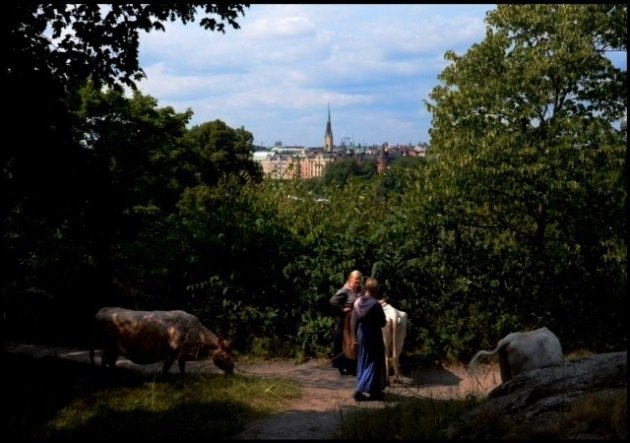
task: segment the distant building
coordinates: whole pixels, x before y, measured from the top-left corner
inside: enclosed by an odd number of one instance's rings
[[[321,150],[312,150],[304,151],[304,155],[300,159],[300,178],[307,179],[322,177],[328,164],[334,161],[334,157],[331,153],[323,152]]]
[[[340,147],[334,148],[330,111],[330,107],[328,103],[328,117],[324,142],[324,147],[306,148],[299,146],[290,146],[284,147],[281,141],[276,141],[271,149],[258,147],[253,154],[253,160],[259,163],[265,177],[273,179],[299,179],[304,180],[323,177],[328,164],[350,158],[354,158],[359,163],[371,159],[376,160],[378,174],[387,170],[395,159],[402,156],[425,156],[429,145],[425,143],[420,143],[414,146],[410,143],[406,145],[390,145],[385,142],[381,145],[363,146],[359,144],[356,148],[353,142],[349,147],[343,141]]]
[[[328,120],[327,122],[325,135],[324,142],[324,151],[328,153],[332,153],[333,151],[334,144],[333,143],[333,135],[331,125],[330,110],[330,106],[328,103]]]

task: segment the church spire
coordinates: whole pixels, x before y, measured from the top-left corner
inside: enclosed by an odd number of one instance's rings
[[[333,149],[333,135],[331,125],[330,109],[330,105],[328,102],[328,121],[327,121],[325,137],[324,144],[324,151],[332,153]]]

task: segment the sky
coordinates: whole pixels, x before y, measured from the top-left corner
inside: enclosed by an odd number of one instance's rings
[[[220,119],[232,128],[243,128],[254,135],[254,145],[270,147],[279,142],[284,146],[323,147],[329,109],[335,145],[354,143],[364,145],[428,143],[431,115],[426,109],[425,101],[434,87],[440,84],[438,76],[447,65],[443,55],[450,49],[462,56],[474,44],[485,39],[485,14],[496,7],[492,4],[369,4],[355,5],[333,4],[252,4],[238,20],[239,30],[227,26],[225,34],[202,29],[197,23],[166,23],[166,32],[155,31],[141,35],[139,59],[147,77],[137,84],[140,91],[157,99],[159,107],[172,106],[177,112],[194,111],[190,126]]]

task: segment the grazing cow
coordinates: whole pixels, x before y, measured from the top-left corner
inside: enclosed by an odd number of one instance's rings
[[[211,332],[193,315],[180,310],[168,311],[138,311],[115,307],[105,307],[98,311],[95,318],[90,357],[93,365],[95,347],[100,345],[103,350],[101,360],[102,366],[114,367],[120,354],[136,364],[149,364],[164,360],[163,373],[167,373],[176,359],[181,373],[185,374],[185,362],[204,358],[210,356],[216,366],[228,374],[233,374],[234,367],[233,356],[229,343]]]
[[[390,305],[385,299],[380,299],[386,318],[386,324],[382,329],[385,348],[386,366],[386,374],[389,374],[389,368],[393,365],[394,375],[394,382],[400,383],[400,356],[402,352],[404,341],[407,335],[408,321],[408,317],[407,313],[399,310]]]
[[[502,383],[511,379],[520,373],[526,372],[546,365],[562,361],[563,357],[561,344],[557,336],[546,327],[543,327],[532,331],[511,333],[499,341],[497,347],[492,351],[480,350],[473,358],[469,364],[469,368],[475,366],[481,356],[492,356],[498,353]]]

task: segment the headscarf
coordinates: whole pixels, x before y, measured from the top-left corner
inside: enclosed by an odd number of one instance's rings
[[[369,310],[377,303],[380,303],[376,299],[370,296],[361,295],[354,303],[354,307],[353,308],[356,314],[357,320],[363,319],[366,315]]]

